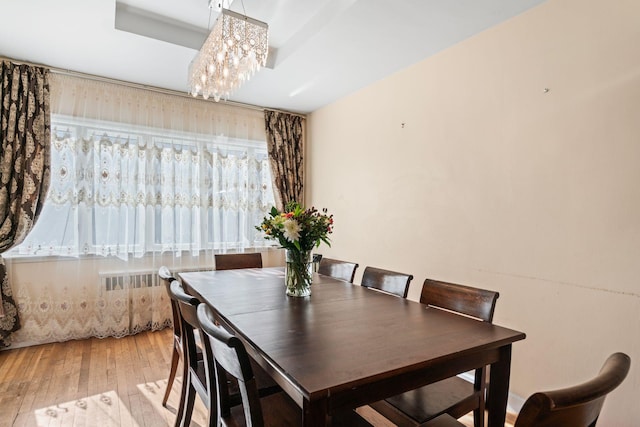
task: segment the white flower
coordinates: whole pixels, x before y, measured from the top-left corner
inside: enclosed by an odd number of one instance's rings
[[[284,229],[283,234],[285,238],[292,242],[297,241],[300,237],[299,233],[301,228],[297,221],[294,219],[286,219],[283,225]]]

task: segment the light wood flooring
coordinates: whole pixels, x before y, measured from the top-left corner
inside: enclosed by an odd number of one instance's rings
[[[166,385],[169,368],[172,333],[170,329],[157,332],[147,332],[124,338],[91,339],[43,345],[0,352],[0,427],[49,426],[71,427],[90,426],[112,427],[121,426],[146,426],[150,427],[173,426],[179,396],[180,384],[176,384],[168,402],[169,409],[162,407],[161,402]],[[195,421],[202,425],[204,409],[201,403],[196,409]]]
[[[166,409],[161,404],[166,385],[169,369],[172,334],[170,328],[157,332],[147,332],[124,338],[91,339],[43,345],[13,350],[0,351],[0,427],[121,427],[156,427],[173,426],[182,378],[177,378]],[[394,427],[390,423],[366,406],[357,411],[377,427]],[[192,426],[204,426],[206,411],[203,404],[197,398]],[[462,420],[467,425],[472,426],[472,416]]]

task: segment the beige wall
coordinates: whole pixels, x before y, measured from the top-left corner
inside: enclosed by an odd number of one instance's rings
[[[577,383],[595,374],[608,354],[619,350],[628,353],[634,359],[629,379],[607,400],[600,424],[604,426],[637,425],[640,415],[640,283],[640,3],[636,0],[550,0],[539,7],[313,113],[309,118],[307,204],[329,208],[337,220],[332,247],[321,252],[360,263],[361,267],[372,265],[413,273],[416,278],[408,296],[417,300],[423,279],[429,277],[489,288],[501,292],[494,322],[526,332],[528,338],[514,346],[511,392],[524,398],[535,391]]]

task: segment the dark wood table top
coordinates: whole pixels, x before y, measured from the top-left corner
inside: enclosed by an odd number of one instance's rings
[[[431,375],[431,381],[468,370],[469,366],[457,364],[450,369],[440,369],[450,360],[491,353],[489,363],[494,363],[498,349],[526,337],[523,333],[439,310],[408,300],[385,294],[325,276],[314,275],[311,297],[301,298],[287,297],[285,293],[283,268],[265,268],[184,273],[180,274],[188,290],[216,311],[222,322],[258,351],[268,364],[295,387],[300,396],[292,396],[299,403],[351,391],[373,382],[381,384],[393,378],[415,372],[428,372],[432,366],[443,373]],[[376,391],[370,399],[377,399],[385,393]]]

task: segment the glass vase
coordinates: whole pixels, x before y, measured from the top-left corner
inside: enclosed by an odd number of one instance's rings
[[[313,274],[313,267],[311,251],[300,251],[292,249],[287,249],[285,255],[285,273],[286,295],[296,297],[305,297],[311,295],[311,286]]]

